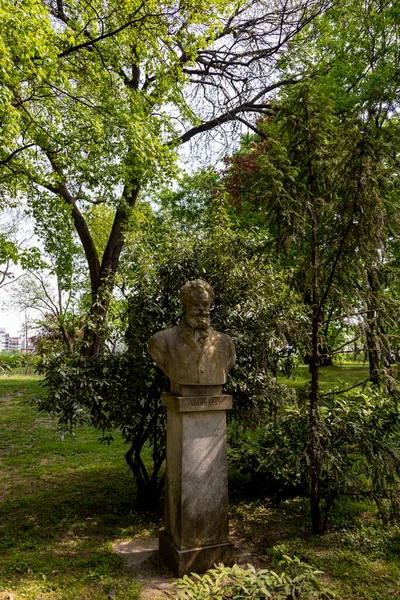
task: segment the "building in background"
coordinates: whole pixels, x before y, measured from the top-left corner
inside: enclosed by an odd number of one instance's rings
[[[20,350],[21,346],[21,338],[19,337],[13,337],[9,336],[8,341],[8,350],[11,351],[16,350],[16,351]]]
[[[5,328],[0,328],[0,352],[6,350],[8,350],[9,338],[9,334],[7,333]]]
[[[22,342],[21,337],[12,337],[7,333],[5,328],[0,328],[0,352],[5,351],[20,351],[22,347]]]

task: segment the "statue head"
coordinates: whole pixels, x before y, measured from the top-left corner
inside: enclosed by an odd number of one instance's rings
[[[208,329],[210,326],[210,310],[211,304],[214,298],[214,292],[212,286],[202,279],[197,279],[188,282],[180,289],[180,297],[181,303],[185,312],[185,322],[187,326],[196,329]]]

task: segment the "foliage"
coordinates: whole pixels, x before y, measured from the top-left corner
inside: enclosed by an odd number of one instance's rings
[[[212,222],[215,211],[216,198],[221,195],[221,178],[213,166],[197,170],[190,174],[184,173],[179,180],[179,185],[176,190],[165,186],[152,195],[152,200],[159,209],[156,214],[160,222],[160,227],[163,227],[163,221],[167,220],[170,227],[188,234],[196,230],[212,226]]]
[[[299,408],[296,402],[292,405],[287,403],[277,409],[273,415],[267,413],[264,420],[250,428],[246,428],[239,422],[232,423],[228,430],[228,459],[231,468],[239,471],[244,474],[250,474],[253,482],[267,494],[281,496],[297,494],[304,494],[308,489],[307,462],[306,452],[307,440],[307,428],[306,413]]]
[[[113,354],[82,360],[79,355],[68,355],[50,356],[43,359],[40,369],[45,374],[43,382],[47,394],[36,399],[39,409],[57,415],[59,419],[59,426],[62,432],[71,431],[80,423],[89,423],[102,433],[101,441],[110,443],[116,430],[120,432],[125,442],[130,444],[131,448],[126,454],[127,461],[135,476],[137,484],[137,503],[139,508],[150,508],[156,505],[163,487],[162,467],[165,455],[165,430],[164,415],[159,408],[161,392],[165,384],[163,376],[154,367],[142,349],[137,355]],[[149,443],[152,447],[153,468],[150,476],[143,460],[143,453]]]
[[[103,331],[126,232],[134,205],[141,189],[170,181],[177,171],[177,147],[204,132],[238,119],[243,123],[249,110],[265,110],[258,100],[271,90],[287,84],[287,80],[276,81],[276,59],[287,51],[289,42],[331,4],[325,0],[296,0],[290,8],[284,4],[273,6],[263,0],[232,2],[225,0],[180,3],[130,0],[122,3],[117,0],[67,3],[61,0],[44,3],[39,0],[2,0],[0,7],[1,20],[0,75],[1,82],[0,113],[3,126],[0,135],[0,192],[4,204],[11,196],[18,205],[26,199],[26,206],[35,223],[35,232],[54,261],[59,281],[73,271],[78,245],[84,253],[91,297],[87,308],[88,326],[84,329],[86,354],[97,355],[102,351],[105,335]],[[243,65],[243,46],[255,57]],[[101,236],[92,226],[103,215]],[[257,28],[252,27],[255,9],[258,13]]]
[[[389,344],[378,345],[378,331],[382,329],[382,322],[377,315],[383,308],[380,279],[374,276],[385,251],[388,237],[399,232],[392,205],[397,201],[399,181],[396,156],[392,153],[392,143],[400,134],[396,118],[388,122],[388,114],[382,106],[366,113],[340,112],[322,76],[302,82],[280,96],[275,115],[258,122],[258,136],[243,141],[242,147],[227,161],[225,181],[232,208],[239,217],[243,206],[246,221],[254,214],[254,222],[265,227],[280,256],[281,265],[294,264],[293,283],[310,310],[311,316],[306,355],[310,365],[311,377],[308,399],[308,461],[310,472],[310,496],[314,534],[321,531],[320,497],[321,455],[319,447],[320,400],[319,371],[321,366],[342,350],[350,340],[340,341],[336,321],[343,321],[354,315],[365,316],[364,330],[370,358],[370,377],[377,386],[381,383]],[[360,337],[360,329],[353,342]]]
[[[2,210],[0,198],[0,289],[16,281],[15,265],[19,264],[23,269],[34,268],[41,268],[44,264],[41,258],[39,249],[35,247],[26,247],[26,243],[21,239],[22,231],[24,236],[26,236],[26,217],[22,209],[19,210],[14,208],[10,201],[7,207]]]
[[[265,569],[257,571],[251,564],[245,569],[238,566],[226,567],[219,565],[202,576],[193,573],[190,578],[186,575],[174,584],[179,590],[179,597],[189,600],[222,600],[233,598],[240,600],[259,600],[260,598],[282,600],[293,600],[302,598],[326,600],[333,598],[332,594],[321,586],[318,577],[322,572],[294,557],[284,556],[278,565],[287,569],[279,574]]]
[[[328,515],[334,501],[342,495],[369,496],[376,502],[381,518],[386,522],[400,519],[399,501],[400,459],[398,440],[400,429],[400,413],[396,397],[383,395],[370,387],[361,392],[349,392],[345,394],[325,393],[321,399],[317,432],[320,469],[320,496],[325,502],[325,530],[327,525]],[[284,405],[275,413],[274,418],[266,418],[262,426],[246,429],[238,424],[232,425],[229,434],[229,459],[232,467],[251,474],[259,485],[264,485],[269,492],[282,494],[304,493],[310,486],[309,472],[308,409],[305,399],[307,395],[307,389],[297,401]]]
[[[399,37],[397,4],[391,0],[372,0],[366,4],[358,0],[350,0],[335,6],[318,21],[311,24],[314,34],[313,41],[306,47],[299,46],[297,56],[293,55],[288,60],[317,64],[324,75],[324,84],[331,92],[340,113],[345,114],[366,113],[375,109],[379,119],[388,111],[385,117],[396,117],[399,108],[396,78],[397,51],[399,43]]]
[[[132,253],[127,252],[124,285],[129,298],[130,326],[128,332],[128,344],[135,348],[136,338],[144,327],[149,337],[158,330],[173,326],[179,321],[182,311],[179,301],[179,290],[186,281],[200,277],[206,279],[214,288],[215,300],[211,315],[212,326],[216,329],[228,333],[234,341],[237,352],[237,360],[230,374],[227,389],[235,395],[236,405],[245,413],[267,399],[272,405],[280,395],[283,401],[284,390],[277,386],[275,376],[279,368],[284,368],[291,360],[286,351],[289,342],[301,339],[303,326],[307,319],[296,296],[286,283],[290,273],[278,270],[268,251],[268,238],[255,230],[239,231],[230,220],[225,207],[213,204],[207,217],[210,225],[191,231],[190,235],[173,229],[167,221],[161,230],[157,216],[144,226],[146,238],[134,236],[128,245]],[[272,386],[276,387],[277,393],[271,393]]]
[[[119,310],[127,313],[126,352],[83,360],[76,354],[45,357],[42,366],[47,397],[39,401],[39,408],[58,415],[61,426],[72,428],[84,418],[101,431],[103,440],[110,440],[114,429],[119,430],[130,447],[126,454],[126,459],[137,481],[139,505],[148,506],[157,504],[163,485],[162,468],[165,452],[165,414],[160,405],[161,393],[167,389],[167,379],[154,365],[147,354],[147,342],[155,332],[175,324],[180,317],[179,289],[186,281],[200,276],[206,278],[215,288],[215,304],[212,315],[213,326],[231,335],[237,347],[238,359],[232,371],[227,389],[235,394],[235,412],[248,421],[254,418],[259,406],[267,401],[271,406],[285,398],[285,389],[277,386],[273,373],[279,361],[285,361],[281,351],[288,345],[288,338],[300,335],[302,319],[296,324],[293,319],[294,301],[283,274],[276,272],[265,251],[265,239],[254,232],[252,237],[233,230],[223,209],[215,210],[212,226],[190,236],[168,228],[163,229],[146,204],[136,218],[142,219],[144,233],[133,233],[124,256],[124,277],[121,283],[126,297],[125,304],[121,299]],[[153,457],[153,471],[150,475],[141,457],[147,445],[151,445]],[[271,382],[280,393],[271,393]],[[231,253],[225,253],[228,245]]]
[[[12,372],[12,368],[8,360],[5,360],[4,357],[1,357],[0,360],[0,376],[6,376]]]
[[[13,351],[8,352],[4,351],[0,353],[0,359],[4,369],[10,372],[18,367],[22,368],[24,366],[25,370],[33,365],[36,367],[40,363],[40,358],[23,352]]]
[[[342,599],[358,598],[362,600],[391,600],[397,594],[400,569],[400,555],[398,549],[399,525],[384,526],[376,518],[376,509],[367,498],[348,497],[342,498],[332,508],[332,525],[324,536],[309,536],[309,512],[306,499],[290,498],[280,502],[265,500],[250,501],[241,497],[240,502],[231,508],[236,533],[245,544],[253,548],[257,548],[267,562],[267,567],[276,571],[278,563],[284,555],[296,555],[304,562],[313,565],[324,572],[323,580],[329,580],[329,589],[333,591],[336,597]]]
[[[300,84],[280,98],[276,117],[266,119],[257,124],[262,135],[244,139],[240,150],[227,159],[224,179],[228,194],[227,199],[238,218],[244,218],[267,229],[283,263],[295,265],[293,281],[302,292],[306,302],[311,304],[313,283],[310,267],[313,230],[318,244],[318,262],[316,270],[319,295],[323,301],[322,316],[336,317],[344,313],[361,312],[359,287],[368,287],[366,272],[368,266],[376,263],[397,223],[392,204],[397,200],[393,193],[398,186],[397,171],[391,149],[399,132],[394,122],[392,126],[376,125],[372,118],[351,115],[345,118],[337,110],[334,97],[325,89],[323,77]],[[364,283],[356,287],[351,278],[359,278]],[[329,314],[329,300],[334,304],[333,314]]]

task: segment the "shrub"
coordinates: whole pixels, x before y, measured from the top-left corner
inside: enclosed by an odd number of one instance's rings
[[[41,368],[45,375],[43,384],[47,391],[46,397],[40,396],[35,400],[39,410],[49,412],[58,416],[60,430],[66,431],[83,422],[90,423],[102,433],[100,440],[106,443],[112,442],[114,430],[119,430],[124,439],[130,446],[125,455],[126,460],[134,475],[137,485],[137,500],[138,508],[150,509],[156,505],[163,488],[163,464],[165,456],[165,414],[160,408],[161,391],[165,388],[166,382],[165,376],[153,365],[150,358],[144,353],[135,355],[123,353],[83,359],[78,355],[63,355],[45,358]],[[151,444],[153,462],[152,466],[146,465],[142,456],[144,448]]]
[[[0,360],[0,375],[6,376],[11,373],[12,369],[8,361],[1,359]]]
[[[322,587],[318,577],[322,572],[307,564],[302,562],[296,557],[285,556],[279,564],[287,569],[279,574],[273,571],[265,569],[258,571],[250,564],[246,570],[236,565],[228,568],[221,564],[210,570],[203,577],[193,573],[191,577],[185,576],[174,584],[179,589],[179,597],[188,600],[268,600],[293,600],[298,599],[311,600],[315,599],[326,600],[334,597],[330,592]]]
[[[127,326],[125,337],[127,352],[113,356],[104,356],[94,359],[65,354],[46,358],[42,366],[48,395],[39,402],[39,407],[58,415],[61,426],[71,428],[83,417],[101,431],[103,441],[111,440],[113,429],[120,430],[124,438],[131,446],[125,456],[137,482],[139,504],[148,507],[156,503],[162,488],[161,470],[165,452],[165,410],[160,406],[161,392],[168,389],[168,381],[147,355],[147,345],[152,335],[179,322],[182,312],[179,300],[179,290],[186,281],[199,277],[205,278],[215,289],[215,301],[212,316],[213,327],[232,336],[237,350],[237,360],[230,374],[226,390],[235,396],[234,413],[243,421],[251,422],[260,405],[268,404],[274,410],[278,395],[266,393],[273,383],[278,391],[273,372],[285,358],[281,352],[297,329],[293,324],[295,306],[293,294],[283,274],[278,274],[267,252],[267,240],[261,234],[244,235],[231,229],[222,214],[217,214],[215,225],[208,231],[190,237],[170,231],[158,242],[151,237],[147,242],[139,239],[127,246],[122,265],[124,272],[124,298],[119,305],[122,321]],[[149,474],[141,454],[145,446],[151,446],[155,469]],[[285,395],[282,391],[279,404]]]
[[[320,465],[320,497],[325,500],[325,529],[329,511],[335,499],[342,494],[358,495],[371,497],[377,504],[380,516],[384,522],[397,520],[400,516],[400,496],[399,492],[400,470],[400,451],[398,441],[400,433],[400,409],[396,395],[386,395],[371,387],[361,392],[349,392],[345,394],[328,393],[321,397],[320,416],[318,423],[318,449]],[[229,459],[232,467],[248,473],[258,482],[263,480],[270,493],[278,491],[303,492],[309,487],[307,407],[301,397],[296,402],[281,405],[272,418],[265,410],[265,420],[250,428],[237,424],[229,428]]]

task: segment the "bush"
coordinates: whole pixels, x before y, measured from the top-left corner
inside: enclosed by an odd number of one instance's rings
[[[137,507],[151,509],[156,505],[163,489],[163,466],[165,455],[165,417],[164,410],[160,410],[161,390],[165,389],[166,378],[153,364],[150,358],[144,352],[136,355],[128,354],[114,354],[93,358],[83,358],[78,355],[62,355],[45,358],[41,368],[45,375],[43,385],[47,391],[47,396],[35,399],[39,410],[57,415],[60,429],[68,432],[81,423],[89,423],[102,433],[100,440],[106,443],[112,442],[114,430],[119,430],[123,438],[130,446],[125,457],[135,477],[137,485]],[[143,451],[150,443],[153,462],[151,467],[145,464],[142,457]]]
[[[386,395],[371,387],[361,392],[349,392],[345,394],[327,394],[321,398],[317,448],[321,467],[320,474],[320,497],[325,500],[325,528],[329,511],[335,499],[340,495],[347,494],[371,497],[377,504],[380,516],[384,522],[400,519],[400,451],[398,442],[400,433],[400,406],[395,395]],[[230,427],[228,456],[232,467],[250,474],[258,483],[262,480],[270,492],[289,493],[305,492],[309,487],[308,422],[307,407],[301,396],[296,402],[282,405],[271,418],[266,411],[264,423],[251,428],[236,424]]]
[[[332,594],[321,586],[318,577],[322,572],[307,564],[302,562],[296,557],[284,556],[284,560],[279,563],[280,566],[285,566],[286,570],[280,574],[266,569],[257,571],[251,564],[247,569],[243,569],[236,565],[230,568],[220,565],[201,576],[192,573],[191,577],[185,576],[174,584],[179,590],[179,597],[188,600],[264,600],[271,599],[278,600],[313,599],[326,600],[333,598]]]
[[[228,457],[230,468],[251,476],[253,483],[265,490],[271,495],[276,494],[282,495],[305,492],[307,488],[307,475],[306,450],[308,438],[307,419],[306,411],[294,403],[279,406],[275,414],[271,416],[267,409],[264,420],[251,428],[245,427],[238,421],[231,424],[228,429]]]
[[[122,322],[128,323],[125,337],[127,353],[90,359],[74,355],[62,354],[45,359],[42,369],[48,394],[46,399],[39,400],[39,408],[57,414],[61,426],[71,428],[83,417],[101,431],[103,441],[111,440],[113,429],[120,430],[124,438],[131,446],[125,457],[137,480],[139,504],[148,508],[156,503],[162,488],[161,468],[165,453],[165,410],[160,406],[161,392],[168,389],[168,381],[147,355],[147,344],[155,332],[177,325],[182,315],[179,299],[179,290],[186,281],[201,277],[214,286],[215,302],[212,314],[212,327],[231,335],[236,346],[238,358],[230,374],[226,390],[235,396],[234,411],[242,421],[252,422],[259,406],[266,403],[275,411],[277,394],[268,394],[272,384],[278,389],[273,373],[282,359],[282,350],[297,330],[293,318],[296,305],[286,277],[278,273],[268,257],[267,240],[260,234],[244,235],[231,229],[223,214],[217,214],[213,227],[190,237],[169,230],[145,241],[138,239],[127,245],[122,265],[124,298],[119,305]],[[150,474],[143,461],[142,450],[151,445],[155,468]]]
[[[9,363],[9,361],[5,360],[2,358],[0,358],[0,375],[6,376],[12,372],[12,368]]]
[[[234,411],[242,420],[253,421],[255,412],[267,402],[271,408],[284,397],[283,390],[275,381],[278,370],[288,369],[293,359],[285,349],[301,337],[303,315],[296,296],[288,282],[290,275],[279,270],[269,251],[269,240],[259,232],[242,232],[234,230],[222,208],[218,207],[213,218],[213,226],[186,236],[170,228],[155,244],[150,237],[145,243],[141,239],[131,246],[132,255],[126,255],[125,287],[129,302],[129,328],[127,334],[128,347],[134,351],[137,345],[137,336],[144,329],[149,332],[148,338],[157,331],[177,325],[182,315],[178,292],[185,282],[200,277],[212,285],[215,293],[215,300],[211,315],[212,327],[231,336],[236,348],[237,360],[229,375],[226,391],[234,395]],[[270,393],[274,385],[276,392]]]

